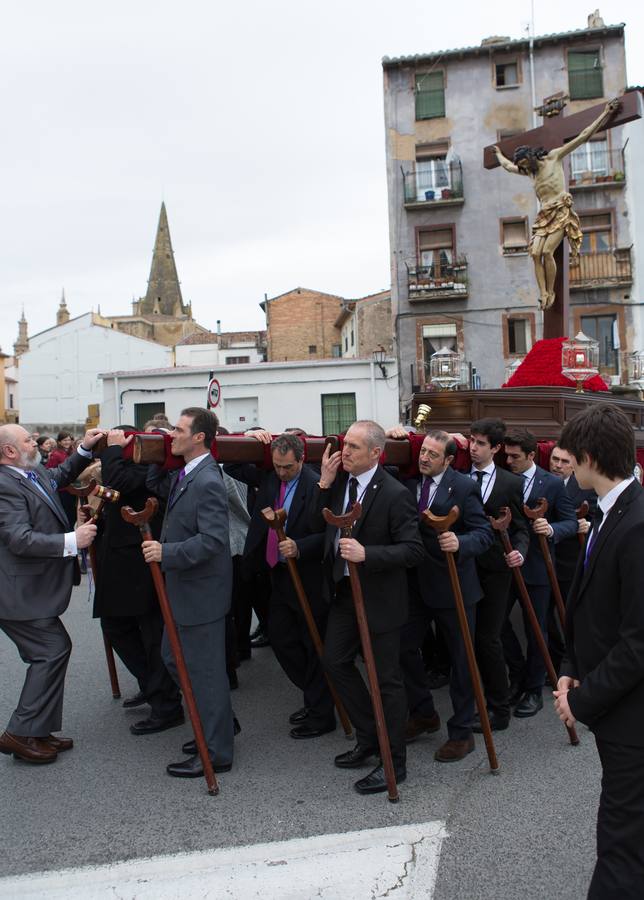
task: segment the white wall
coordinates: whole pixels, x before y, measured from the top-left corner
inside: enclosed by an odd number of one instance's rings
[[[112,329],[93,324],[92,314],[88,313],[30,338],[30,350],[20,357],[20,421],[29,424],[84,424],[89,404],[100,403],[102,399],[102,386],[99,373],[105,371],[166,366],[170,364],[172,351],[168,348]]]
[[[633,271],[633,282],[630,299],[631,304],[644,304],[644,118],[632,122],[624,127],[625,157],[626,181],[625,189],[627,206],[633,245],[631,256]],[[634,310],[633,323],[633,350],[644,350],[644,306],[636,306]]]
[[[209,366],[213,368],[225,364],[225,360],[230,357],[249,356],[249,364],[262,362],[262,355],[257,349],[256,345],[252,343],[221,349],[217,344],[210,343],[208,344],[198,344],[176,345],[175,350],[176,366]]]
[[[331,360],[315,362],[265,363],[258,365],[223,366],[213,371],[221,386],[221,402],[216,411],[223,425],[233,431],[241,431],[253,424],[258,424],[277,434],[286,427],[298,426],[313,434],[322,434],[321,394],[355,393],[357,418],[373,418],[386,427],[396,423],[398,414],[397,373],[394,360],[387,360],[387,380],[383,378],[378,368],[369,360]],[[104,375],[103,401],[101,405],[101,426],[117,422],[130,423],[134,421],[134,403],[165,402],[166,413],[171,421],[176,420],[182,408],[191,405],[205,406],[209,370],[200,367],[191,369],[169,369],[159,373],[139,374],[130,371]],[[120,416],[117,410],[118,396],[122,401]]]

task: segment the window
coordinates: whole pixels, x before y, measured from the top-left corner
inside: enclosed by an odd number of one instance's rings
[[[587,253],[610,252],[612,243],[612,217],[610,212],[580,213],[580,221],[583,234],[581,249],[582,254]]]
[[[351,339],[350,344],[351,342],[351,347],[355,347],[355,334],[353,326],[351,328],[351,333],[350,335]]]
[[[508,318],[507,322],[508,334],[508,346],[509,354],[514,355],[525,355],[531,348],[531,340],[530,323],[528,319],[522,318]]]
[[[438,277],[449,274],[453,263],[454,251],[454,236],[452,228],[440,228],[436,229],[423,229],[418,232],[418,262],[420,267],[426,270],[426,274],[432,277]]]
[[[230,356],[225,358],[225,364],[228,365],[241,364],[250,363],[250,356]]]
[[[458,350],[457,341],[457,328],[456,323],[442,323],[444,324],[422,325],[423,360],[425,372],[425,382],[429,384],[430,374],[430,359],[433,354],[444,348],[455,351]]]
[[[518,252],[526,252],[528,244],[528,230],[526,217],[518,219],[501,219],[502,244],[504,255],[511,255]]]
[[[341,358],[342,356],[342,348],[341,344],[333,344],[332,347],[332,358]]]
[[[517,60],[495,64],[495,84],[497,88],[508,87],[513,87],[519,85],[519,70]]]
[[[581,316],[581,330],[588,336],[598,341],[599,345],[599,364],[601,375],[615,375],[619,373],[618,362],[618,340],[616,340],[617,320],[616,315],[602,315],[598,316]]]
[[[416,115],[416,120],[421,120],[445,116],[444,79],[443,71],[417,74],[415,79]]]
[[[155,402],[153,403],[134,403],[135,429],[143,431],[145,423],[152,419],[156,413],[165,413],[165,402]]]
[[[590,51],[568,51],[568,60],[569,93],[571,100],[603,97],[603,85],[602,72],[599,49]]]
[[[348,337],[345,333],[344,342],[344,346],[345,354],[348,350]]]
[[[316,354],[317,352],[317,345],[309,345],[308,350],[309,354]]]
[[[609,174],[608,140],[604,139],[592,140],[578,148],[570,155],[571,177],[583,181],[587,179],[591,181],[598,176],[605,176]]]
[[[9,393],[9,409],[14,409],[14,395],[11,393]]]
[[[337,394],[321,394],[322,418],[322,426],[323,434],[337,434],[344,433],[357,418],[356,411],[356,393],[341,393]]]

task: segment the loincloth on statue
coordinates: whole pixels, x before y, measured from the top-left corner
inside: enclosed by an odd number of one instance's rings
[[[570,193],[563,193],[558,198],[545,204],[539,209],[532,228],[532,236],[530,246],[537,237],[546,237],[562,229],[569,242],[572,255],[578,256],[583,237],[579,218],[573,207],[573,199]]]

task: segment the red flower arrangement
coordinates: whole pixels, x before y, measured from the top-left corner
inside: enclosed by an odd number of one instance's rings
[[[502,387],[506,388],[539,386],[544,387],[556,386],[567,387],[573,387],[573,383],[561,373],[562,345],[568,338],[560,338],[544,339],[536,343],[511,377]],[[598,375],[584,382],[584,390],[597,392],[609,390],[602,377]]]

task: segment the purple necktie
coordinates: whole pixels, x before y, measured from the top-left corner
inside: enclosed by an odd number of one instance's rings
[[[429,477],[425,477],[422,484],[419,501],[418,502],[418,511],[420,516],[428,508],[430,488],[433,483],[433,478]]]
[[[279,560],[278,539],[276,530],[269,527],[266,549],[266,561],[270,568],[274,568],[277,564]],[[286,482],[281,482],[278,501],[277,505],[277,509],[282,509],[286,490]]]
[[[175,500],[178,495],[180,485],[186,473],[185,468],[183,468],[179,471],[177,479],[172,487],[171,494],[169,498],[169,504],[171,505]]]

